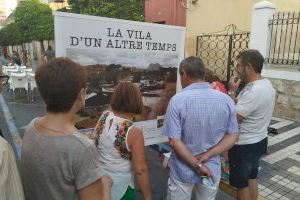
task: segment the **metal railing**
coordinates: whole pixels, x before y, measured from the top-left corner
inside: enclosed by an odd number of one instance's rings
[[[272,19],[269,20],[270,36],[269,50],[267,55],[266,62],[271,64],[294,65],[300,65],[300,12],[292,12],[294,13],[286,12],[279,12],[274,14]]]
[[[227,26],[226,25],[225,30],[197,36],[196,55],[202,59],[206,67],[212,70],[218,78],[225,82],[228,82],[231,76],[236,73],[236,69],[234,65],[236,58],[240,52],[247,49],[249,43],[250,37],[250,32],[246,31],[242,31],[238,29],[235,25],[231,24]]]

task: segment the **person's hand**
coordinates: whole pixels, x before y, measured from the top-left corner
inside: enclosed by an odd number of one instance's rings
[[[229,83],[229,91],[232,92],[236,92],[236,91],[238,88],[241,82],[241,79],[239,79],[235,77],[231,77]]]
[[[199,163],[206,163],[210,158],[209,154],[206,152],[204,152],[204,153],[196,155],[195,157],[196,157]]]
[[[213,176],[212,172],[210,171],[208,167],[199,163],[200,164],[196,164],[198,165],[194,167],[194,169],[200,176],[204,176],[211,177]]]

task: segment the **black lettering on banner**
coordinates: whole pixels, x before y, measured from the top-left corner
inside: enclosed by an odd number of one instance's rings
[[[121,44],[119,44],[119,40],[115,40],[115,48],[122,48]]]
[[[176,44],[173,44],[172,47],[172,51],[176,51]]]
[[[171,44],[167,44],[167,48],[166,51],[170,51],[170,50],[172,46]]]
[[[138,43],[137,41],[137,48],[135,49],[142,49],[143,45],[142,46],[143,43],[139,41]]]
[[[159,43],[159,48],[157,48],[161,51],[165,51],[166,45],[165,43]]]
[[[118,29],[116,34],[115,37],[123,37],[121,32],[120,29]]]
[[[158,50],[157,45],[159,44],[157,43],[152,43],[152,50]]]
[[[94,47],[101,47],[101,45],[102,39],[100,39],[94,38]]]
[[[107,44],[106,48],[114,48],[113,44],[111,40],[112,39],[110,39]]]
[[[74,46],[78,46],[79,42],[79,39],[78,38],[74,36],[70,36],[71,40],[71,44],[69,45]]]
[[[144,39],[148,40],[152,40],[150,33],[151,32],[148,32],[146,38]]]
[[[150,50],[151,42],[146,42],[147,50]]]
[[[133,41],[129,41],[129,49],[136,49],[135,44],[135,42]]]
[[[132,38],[134,30],[127,30],[128,35],[130,39]]]
[[[85,46],[88,47],[92,46],[91,45],[92,38],[84,38],[85,42]]]
[[[110,37],[114,37],[114,35],[115,34],[111,33],[111,28],[108,28],[108,35],[106,36]]]
[[[129,41],[125,40],[123,40],[122,39],[123,49],[127,49],[128,47],[127,48]]]
[[[145,39],[145,38],[142,33],[142,31],[135,31],[136,35],[135,34],[135,39]]]
[[[107,36],[110,37],[117,37],[122,38],[123,37],[120,29],[117,30],[116,33],[113,33],[113,32],[112,28],[106,28],[108,29],[108,33]]]

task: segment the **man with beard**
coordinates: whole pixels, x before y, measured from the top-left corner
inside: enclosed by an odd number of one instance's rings
[[[234,99],[237,90],[241,82],[246,84],[237,97],[236,102],[237,118],[240,128],[240,136],[238,141],[229,152],[230,176],[230,184],[237,188],[237,200],[256,200],[258,196],[257,187],[257,177],[260,157],[266,152],[267,146],[267,130],[273,113],[275,102],[275,91],[271,83],[268,79],[262,77],[261,72],[263,67],[264,59],[262,55],[256,50],[250,49],[241,53],[237,58],[237,71],[239,76],[237,80],[232,80],[229,84],[229,95]]]

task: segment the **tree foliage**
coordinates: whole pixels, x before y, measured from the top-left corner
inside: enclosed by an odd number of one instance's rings
[[[114,18],[138,21],[143,21],[144,19],[143,2],[145,1],[137,0],[68,0],[69,4],[71,7],[71,12],[99,16]]]
[[[9,24],[0,30],[0,46],[4,46],[13,45],[11,46],[17,45],[21,45],[24,41],[24,39],[22,33],[16,23],[12,23],[10,24]]]
[[[37,40],[35,41],[52,40],[54,37],[54,20],[52,15],[52,11],[47,4],[40,3],[38,0],[27,0],[18,5],[14,13],[15,17],[15,21],[19,28],[21,30],[25,40],[29,42],[30,41]]]

